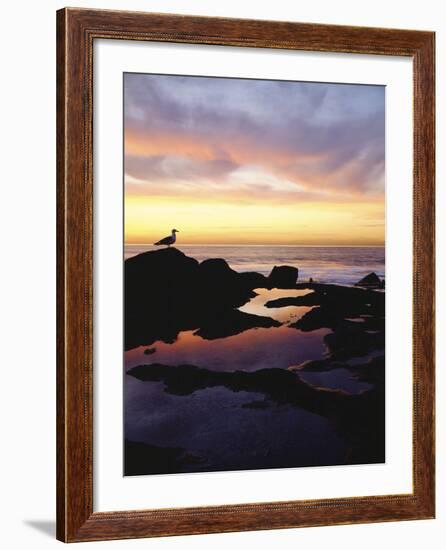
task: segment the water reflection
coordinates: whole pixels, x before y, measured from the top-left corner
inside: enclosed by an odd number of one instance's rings
[[[262,395],[254,392],[233,392],[221,387],[209,388],[185,397],[174,396],[163,392],[161,383],[147,383],[128,377],[127,387],[128,395],[125,433],[128,439],[166,448],[178,447],[186,449],[193,458],[179,470],[185,472],[229,470],[335,464],[344,462],[345,444],[333,429],[333,425],[328,419],[302,409],[270,403],[265,409],[251,409],[248,404],[264,399]]]
[[[295,306],[276,308],[265,308],[265,302],[287,297],[297,297],[304,296],[313,292],[312,290],[304,289],[295,290],[285,289],[256,289],[257,296],[252,299],[238,310],[248,313],[263,316],[268,316],[283,323],[295,322],[311,309],[311,307],[305,306]]]
[[[337,368],[333,370],[321,372],[299,372],[299,378],[304,381],[314,386],[342,390],[352,394],[358,394],[373,387],[371,384],[359,380],[353,376],[351,371],[345,368]]]
[[[186,461],[175,466],[175,472],[184,472],[327,465],[342,464],[349,451],[348,444],[338,434],[330,419],[296,406],[280,405],[267,399],[262,394],[246,391],[232,391],[223,387],[208,387],[184,396],[166,393],[162,382],[145,382],[130,376],[125,376],[125,436],[129,440],[165,448],[186,449]],[[125,352],[125,366],[127,370],[135,366],[154,363],[174,366],[187,364],[211,370],[226,371],[255,371],[267,368],[287,369],[291,365],[297,365],[305,361],[323,358],[325,351],[323,336],[330,332],[327,328],[304,333],[289,326],[312,308],[299,306],[271,309],[264,307],[267,301],[282,297],[306,295],[310,290],[271,290],[259,289],[256,296],[239,310],[252,314],[271,317],[283,323],[280,327],[250,329],[233,336],[212,340],[203,339],[192,331],[181,332],[173,345],[158,341],[148,347],[139,347]],[[352,379],[347,368],[333,371],[314,373],[298,373],[302,380],[319,387],[341,389],[351,393],[359,393],[371,385]]]
[[[213,370],[230,371],[239,370],[254,371],[263,368],[287,368],[292,364],[298,364],[306,360],[322,358],[325,348],[322,337],[330,331],[323,329],[305,333],[285,325],[275,328],[260,328],[250,329],[234,336],[212,340],[203,339],[192,331],[181,332],[173,345],[158,341],[148,347],[139,347],[126,352],[125,361],[127,369],[140,364],[159,363],[170,365],[189,364]],[[282,308],[270,309],[263,307],[267,301],[286,296],[300,296],[312,291],[304,290],[272,290],[258,289],[256,297],[239,309],[242,311],[258,315],[269,316],[283,323],[295,321],[312,308],[296,306]],[[149,355],[144,354],[145,349],[156,350]]]

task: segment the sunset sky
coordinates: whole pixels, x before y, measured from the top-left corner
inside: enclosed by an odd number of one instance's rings
[[[151,243],[168,234],[173,227],[179,230],[178,240],[185,244],[245,244],[382,245],[384,240],[385,87],[332,84],[135,74],[127,72],[124,76],[125,170],[125,239],[127,243]]]

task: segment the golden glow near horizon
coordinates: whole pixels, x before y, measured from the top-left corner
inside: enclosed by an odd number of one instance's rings
[[[185,244],[383,245],[385,235],[384,168],[384,95],[380,87],[287,83],[285,87],[259,81],[126,74],[125,90],[125,242],[130,243],[151,243],[170,233],[173,227],[179,229],[178,241]]]
[[[252,204],[243,204],[186,200],[176,200],[169,197],[137,197],[131,196],[126,198],[125,211],[125,241],[129,243],[147,243],[154,242],[170,232],[171,226],[165,220],[175,220],[175,226],[179,231],[178,241],[189,244],[350,244],[379,245],[384,244],[384,226],[380,222],[383,218],[383,204],[379,203],[330,204],[322,202],[284,205]]]

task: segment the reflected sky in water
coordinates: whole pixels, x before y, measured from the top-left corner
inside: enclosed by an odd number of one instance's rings
[[[272,328],[254,328],[233,336],[212,340],[206,340],[190,331],[181,332],[174,344],[167,344],[159,341],[148,347],[152,350],[156,349],[155,353],[149,355],[143,354],[147,347],[138,347],[125,353],[126,368],[142,364],[159,363],[170,365],[188,364],[213,370],[226,371],[242,370],[253,371],[265,368],[287,368],[291,365],[298,364],[306,360],[322,358],[324,351],[323,336],[329,332],[328,328],[305,333],[286,325],[290,322],[294,322],[312,308],[296,306],[270,309],[264,307],[264,303],[270,300],[287,296],[298,296],[308,294],[308,290],[274,290],[257,289],[258,295],[239,309],[244,312],[265,316],[269,316],[282,322],[283,326]]]
[[[125,376],[125,435],[127,439],[167,448],[184,448],[194,459],[182,465],[179,471],[186,472],[328,465],[342,464],[348,453],[348,445],[337,433],[333,420],[295,406],[283,405],[267,400],[261,393],[242,391],[235,392],[223,387],[206,388],[181,396],[166,393],[163,382],[145,382],[130,376]],[[125,352],[125,368],[154,363],[169,365],[187,364],[216,371],[254,371],[267,368],[285,369],[309,360],[323,358],[326,350],[322,338],[331,331],[327,329],[304,332],[288,326],[309,311],[310,307],[292,306],[284,308],[265,308],[265,302],[282,297],[306,295],[310,290],[272,290],[258,289],[256,297],[240,308],[242,312],[271,317],[283,323],[280,327],[250,329],[233,336],[208,341],[190,331],[181,332],[173,345],[158,341],[151,346],[136,348]],[[314,386],[338,389],[357,394],[371,386],[353,379],[347,369],[336,369],[335,371],[298,374],[302,379]],[[145,349],[150,349],[153,353],[145,354]]]

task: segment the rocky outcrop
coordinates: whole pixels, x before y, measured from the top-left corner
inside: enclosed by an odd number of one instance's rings
[[[256,295],[253,289],[265,287],[295,285],[298,270],[286,266],[276,267],[268,278],[258,273],[239,273],[233,270],[223,258],[209,259],[200,263],[173,247],[144,253],[126,260],[124,281],[125,289],[125,345],[127,349],[141,345],[149,345],[159,340],[169,343],[174,341],[180,331],[195,330],[204,338],[218,338],[238,333],[249,328],[279,326],[278,322],[269,318],[238,312],[238,308]]]
[[[268,277],[268,282],[269,288],[282,288],[280,289],[293,288],[297,282],[298,276],[298,269],[294,267],[290,266],[275,266]]]
[[[207,318],[203,318],[200,328],[195,333],[205,339],[209,340],[231,336],[252,328],[265,328],[278,327],[281,323],[271,318],[267,317],[250,314],[234,309],[222,311],[217,315],[211,315]]]
[[[200,457],[179,447],[161,447],[147,443],[125,440],[124,465],[124,475],[129,476],[153,474],[163,474],[176,472],[187,464],[200,462]]]
[[[292,306],[312,306],[311,310],[306,313],[297,321],[288,326],[307,332],[323,328],[330,328],[332,332],[323,337],[330,359],[335,360],[344,360],[354,357],[361,357],[374,350],[384,349],[385,339],[385,294],[374,290],[321,284],[309,284],[305,287],[314,291],[300,297],[287,297],[269,301],[264,305],[268,308],[274,308]]]
[[[373,288],[377,289],[384,288],[384,281],[381,281],[377,274],[373,272],[364,277],[354,285],[357,286],[367,288]]]

